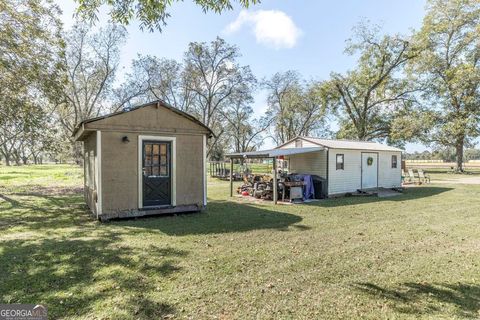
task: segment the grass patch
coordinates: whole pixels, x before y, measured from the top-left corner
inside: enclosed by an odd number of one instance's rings
[[[78,167],[54,165],[0,168],[0,303],[45,303],[52,318],[85,319],[234,318],[426,318],[476,318],[480,317],[479,233],[480,185],[434,184],[412,188],[397,198],[342,198],[295,206],[274,206],[268,203],[251,203],[228,198],[228,182],[209,180],[209,207],[205,213],[118,221],[102,224],[91,219],[84,204],[82,190],[82,170]],[[434,182],[437,174],[432,172]]]

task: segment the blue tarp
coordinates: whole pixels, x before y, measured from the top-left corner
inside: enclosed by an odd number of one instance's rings
[[[303,200],[312,199],[313,199],[315,195],[314,188],[313,180],[311,175],[304,175],[303,178],[304,184],[305,182],[304,189],[304,194]]]
[[[304,182],[303,191],[303,200],[313,199],[315,197],[315,193],[314,188],[313,179],[311,175],[301,174],[295,174],[294,176],[295,181],[302,181]]]

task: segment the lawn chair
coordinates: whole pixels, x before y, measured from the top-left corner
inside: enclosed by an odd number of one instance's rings
[[[418,173],[419,181],[421,182],[423,181],[425,183],[430,183],[430,176],[423,171],[423,169],[418,169]]]
[[[419,184],[420,182],[420,178],[419,180],[418,176],[415,176],[413,169],[408,169],[408,177],[410,182],[415,183],[415,182],[417,179]]]
[[[402,169],[401,172],[401,180],[402,184],[405,183],[406,183],[406,179],[408,178],[405,173],[404,169]]]

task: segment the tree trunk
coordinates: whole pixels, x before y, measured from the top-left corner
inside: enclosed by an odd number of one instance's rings
[[[73,142],[73,154],[75,162],[78,165],[83,165],[83,152],[81,143],[77,142]]]
[[[457,170],[458,172],[462,172],[464,171],[463,164],[464,144],[464,138],[462,137],[458,138],[457,137],[456,146],[456,160]]]
[[[10,155],[8,151],[4,145],[0,151],[3,156],[3,157],[5,160],[5,162],[6,166],[10,166]]]

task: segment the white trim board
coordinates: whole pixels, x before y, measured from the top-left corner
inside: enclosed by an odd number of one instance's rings
[[[207,204],[207,136],[205,135],[203,135],[203,161],[202,159],[203,167],[203,205],[206,206]]]
[[[97,190],[97,211],[97,220],[100,215],[102,215],[102,204],[103,206],[102,199],[103,195],[102,194],[102,173],[101,169],[102,163],[102,159],[101,154],[102,146],[101,142],[102,138],[101,131],[97,131],[96,134],[96,151],[97,155],[96,160],[96,180],[97,186],[96,184]]]
[[[171,187],[171,205],[176,207],[176,137],[157,135],[159,136],[154,136],[138,135],[138,148],[137,152],[138,156],[138,163],[137,167],[138,171],[138,208],[141,209],[143,208],[143,181],[142,158],[142,154],[143,148],[142,144],[144,140],[159,141],[170,141],[172,146],[171,153],[171,165],[172,169],[171,176],[172,180]]]

